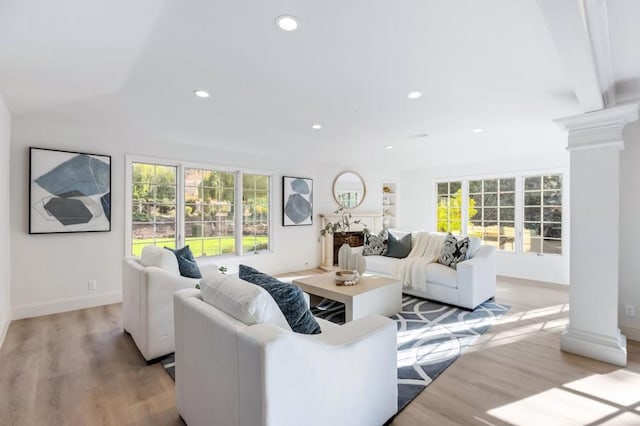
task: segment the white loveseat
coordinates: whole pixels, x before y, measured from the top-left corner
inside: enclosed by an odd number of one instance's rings
[[[381,425],[397,412],[397,362],[395,321],[376,315],[365,317],[341,326],[318,319],[323,333],[314,335],[293,333],[288,326],[278,326],[272,313],[264,314],[264,305],[269,299],[275,304],[269,295],[258,303],[252,302],[250,292],[241,288],[244,282],[236,283],[222,292],[220,309],[204,301],[199,290],[181,290],[175,294],[176,372],[176,401],[179,414],[189,426],[254,426],[341,425],[360,426]],[[232,304],[244,312],[239,314],[226,309]],[[270,317],[268,323],[255,318]],[[235,318],[246,318],[245,322]]]
[[[171,251],[155,246],[146,246],[143,250],[141,257],[125,257],[123,263],[123,297],[122,306],[124,330],[131,335],[136,345],[144,358],[148,362],[160,357],[174,352],[173,295],[177,290],[188,288],[194,288],[200,279],[181,277],[176,257]],[[203,277],[217,271],[217,264],[199,265]]]
[[[403,285],[403,293],[470,309],[475,309],[478,305],[495,296],[496,290],[496,264],[495,247],[481,244],[481,239],[470,235],[470,242],[467,254],[467,259],[457,264],[457,269],[453,269],[447,266],[437,263],[430,263],[425,266],[426,283],[412,283],[411,289]],[[363,257],[366,264],[366,273],[391,277],[394,265],[402,259],[377,255],[363,256],[363,247],[352,248],[352,258],[349,262],[357,263],[357,257]],[[394,235],[400,238],[408,233],[392,231]],[[412,233],[412,240],[414,242],[416,233]],[[457,236],[458,240],[464,236]]]

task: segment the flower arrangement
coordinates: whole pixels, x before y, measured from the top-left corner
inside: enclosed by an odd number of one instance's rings
[[[364,227],[363,232],[366,236],[369,232],[366,224],[362,223],[360,219],[352,220],[352,214],[343,207],[341,207],[337,210],[333,212],[338,216],[338,220],[334,223],[327,221],[326,225],[321,229],[320,233],[319,240],[323,237],[327,235],[340,234],[344,236],[350,229],[351,225],[358,224],[362,224]]]

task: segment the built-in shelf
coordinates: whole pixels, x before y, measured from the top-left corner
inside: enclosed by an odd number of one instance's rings
[[[383,217],[383,225],[387,228],[395,228],[397,224],[397,186],[396,182],[384,181],[381,188],[382,194],[382,204],[381,209]]]

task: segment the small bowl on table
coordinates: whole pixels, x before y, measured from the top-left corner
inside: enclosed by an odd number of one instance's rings
[[[340,286],[344,286],[355,285],[359,279],[360,275],[358,271],[352,270],[340,270],[335,272],[336,285]]]

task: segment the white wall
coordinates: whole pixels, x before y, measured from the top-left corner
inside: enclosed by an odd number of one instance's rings
[[[9,194],[10,182],[10,148],[11,126],[11,115],[4,101],[2,94],[0,92],[0,346],[1,346],[11,318],[10,311],[10,279],[11,261],[9,219],[9,212],[11,203]]]
[[[15,319],[116,302],[121,299],[121,263],[125,252],[124,239],[125,153],[271,171],[274,171],[272,253],[237,257],[213,258],[215,262],[227,266],[233,273],[239,263],[245,263],[271,273],[280,273],[311,268],[320,265],[321,244],[317,241],[320,227],[318,214],[330,212],[338,208],[331,193],[331,186],[336,175],[343,170],[353,170],[361,174],[367,182],[367,194],[360,211],[379,211],[382,176],[376,170],[363,170],[357,164],[361,159],[355,159],[353,167],[298,162],[271,156],[230,153],[224,143],[212,143],[210,148],[190,145],[175,139],[175,135],[163,138],[149,130],[148,134],[134,134],[131,128],[105,120],[97,111],[80,119],[63,108],[14,117],[13,136],[11,147],[11,198],[17,201],[11,205],[11,252],[20,254],[13,258],[11,302]],[[92,233],[37,235],[28,235],[28,146],[112,155],[112,232]],[[282,227],[282,175],[308,177],[314,178],[314,226]],[[88,280],[97,280],[97,291],[88,291]],[[264,151],[268,153],[268,144],[264,143]]]
[[[537,172],[546,170],[563,173],[564,200],[563,211],[563,232],[565,243],[565,250],[563,256],[553,255],[518,254],[497,252],[498,274],[508,276],[564,284],[569,284],[569,246],[568,242],[569,230],[569,157],[567,152],[558,155],[506,160],[423,169],[406,172],[401,175],[402,189],[399,195],[402,208],[402,227],[406,230],[432,230],[436,228],[435,217],[435,181],[470,176],[480,178],[484,177],[507,176],[511,173]]]
[[[319,166],[318,179],[321,188],[328,188],[331,190],[316,191],[315,195],[319,205],[325,208],[318,213],[331,213],[339,207],[333,196],[331,189],[336,176],[345,171],[352,171],[357,173],[363,178],[366,188],[365,198],[360,206],[352,210],[353,212],[368,213],[382,213],[382,182],[388,180],[397,180],[399,176],[398,172],[368,167],[360,165],[355,165],[352,167],[345,167],[333,164],[323,164]]]
[[[640,340],[640,187],[640,122],[636,122],[627,126],[624,131],[623,136],[625,143],[625,148],[621,153],[620,208],[620,261],[619,280],[620,284],[619,293],[619,324],[624,334],[629,338],[635,340]],[[628,303],[636,307],[636,318],[625,316],[625,307]]]

